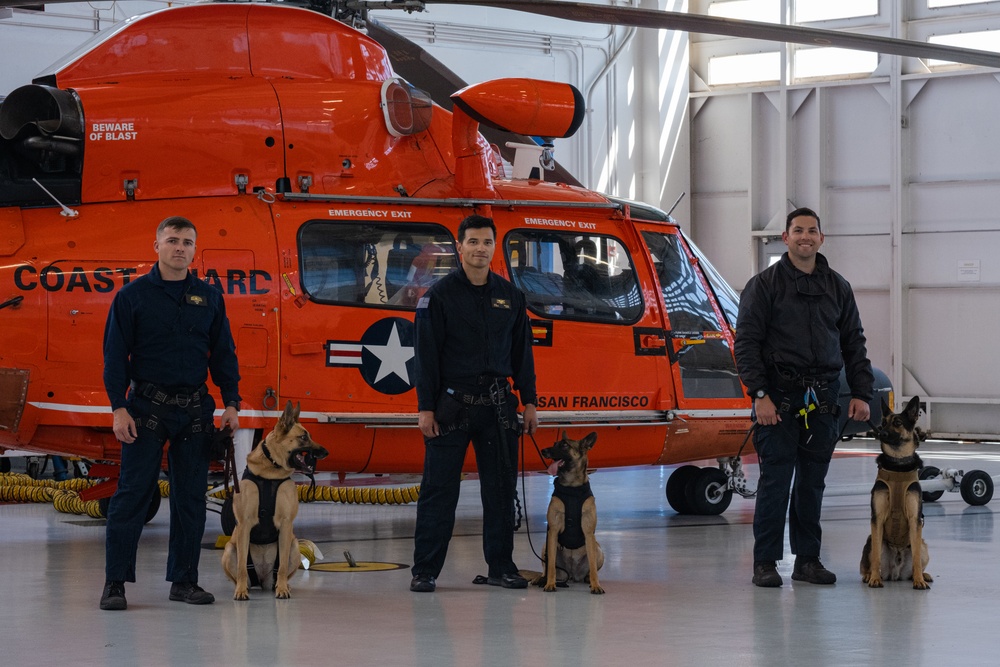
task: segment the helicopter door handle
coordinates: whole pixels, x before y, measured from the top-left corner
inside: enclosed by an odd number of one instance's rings
[[[650,334],[646,334],[641,337],[641,347],[647,349],[666,348],[666,341],[663,336]]]

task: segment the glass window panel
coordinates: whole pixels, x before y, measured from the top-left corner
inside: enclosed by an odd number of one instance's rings
[[[995,0],[928,0],[927,6],[930,8],[949,7],[953,6],[964,5],[981,4],[994,1]]]
[[[671,330],[676,333],[681,332],[700,334],[707,331],[718,332],[722,329],[703,283],[680,245],[680,241],[677,235],[643,231],[642,235],[650,252],[652,261],[658,276]]]
[[[589,236],[571,232],[529,231],[522,230],[508,234],[505,244],[505,253],[513,283],[526,294],[528,309],[547,318],[562,318],[630,324],[638,320],[644,309],[641,292],[633,271],[631,259],[624,244],[611,236]]]
[[[685,235],[684,239],[693,254],[698,258],[699,266],[708,281],[716,299],[724,314],[731,329],[735,330],[737,319],[739,303],[738,295],[712,264],[698,246]]]
[[[781,23],[780,8],[779,0],[720,0],[710,4],[708,8],[708,15],[713,16],[762,22]]]
[[[878,64],[878,53],[836,48],[796,49],[794,56],[794,75],[796,79],[837,76],[862,73],[869,74],[875,70]]]
[[[686,398],[741,398],[743,393],[738,376],[733,355],[728,342],[724,339],[706,339],[692,342],[680,348],[677,354],[680,369],[682,389]]]
[[[438,225],[348,223],[317,221],[304,224],[299,236],[302,287],[313,301],[328,303],[414,308],[419,298],[439,278],[459,265],[452,235]]]
[[[833,2],[829,0],[796,0],[794,4],[795,18],[795,23],[802,23],[855,17],[874,16],[879,14],[878,0],[837,0]]]
[[[724,85],[757,82],[778,81],[780,77],[780,53],[775,52],[734,55],[730,56],[717,56],[710,58],[708,66],[708,85]]]
[[[1000,52],[1000,30],[993,30],[989,31],[983,31],[931,36],[928,41],[932,43],[996,52]],[[934,59],[927,59],[927,66],[954,65],[954,62]]]

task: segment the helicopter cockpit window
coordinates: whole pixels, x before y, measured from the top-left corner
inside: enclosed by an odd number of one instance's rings
[[[637,321],[643,312],[643,302],[630,257],[624,244],[613,237],[544,231],[522,230],[508,234],[505,244],[505,254],[514,284],[525,293],[528,307],[533,312],[547,318],[567,318],[627,324]]]
[[[688,237],[684,238],[699,261],[699,265],[702,269],[731,328],[735,331],[739,305],[739,297],[702,252]]]
[[[721,335],[722,327],[709,295],[695,267],[689,259],[678,235],[643,231],[642,235],[648,249],[659,280],[670,326],[673,349],[671,360],[678,365],[684,395],[688,398],[739,398],[743,395],[730,345]],[[723,301],[720,291],[710,280],[714,294],[720,294],[720,305]],[[711,267],[706,260],[700,268]]]
[[[680,244],[679,238],[675,235],[643,231],[642,235],[649,249],[656,272],[658,276],[671,329],[676,332],[691,332],[720,331],[721,327],[703,284]]]
[[[322,303],[414,308],[419,299],[436,280],[459,265],[452,235],[437,225],[349,223],[317,221],[307,223],[301,228],[299,238],[302,287],[312,300]]]

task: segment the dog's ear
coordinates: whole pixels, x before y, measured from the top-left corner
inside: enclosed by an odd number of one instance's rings
[[[891,414],[891,409],[884,397],[882,397],[881,400],[882,414],[884,418]]]
[[[563,429],[562,432],[561,440],[567,440],[567,434],[565,429]]]
[[[908,403],[903,413],[911,428],[915,425],[919,418],[920,407],[919,404],[920,403],[919,396],[913,396]]]
[[[277,426],[280,431],[287,433],[293,426],[297,420],[299,412],[299,407],[293,408],[292,400],[288,400],[282,415],[279,418]]]
[[[579,444],[580,449],[585,452],[590,450],[596,442],[597,438],[597,432],[591,432],[580,441]]]

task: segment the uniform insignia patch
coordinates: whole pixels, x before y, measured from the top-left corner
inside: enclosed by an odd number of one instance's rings
[[[498,298],[494,298],[492,301],[492,308],[507,309],[507,310],[511,309],[511,304],[509,299]]]
[[[197,306],[205,306],[206,302],[204,298],[200,296],[196,295],[189,294],[185,295],[186,303]]]

